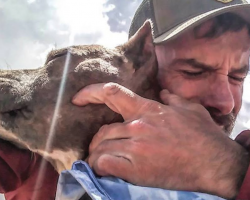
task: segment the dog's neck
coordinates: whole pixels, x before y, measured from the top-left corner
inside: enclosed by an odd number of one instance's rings
[[[83,154],[79,152],[71,150],[66,151],[58,150],[53,150],[53,152],[51,153],[46,152],[42,150],[38,150],[37,153],[44,157],[47,160],[52,164],[55,169],[59,174],[63,171],[66,170],[70,170],[74,162],[81,159]]]
[[[22,149],[28,149],[33,152],[37,153],[42,156],[48,161],[52,164],[56,171],[60,174],[63,170],[67,170],[71,169],[73,163],[78,160],[82,159],[83,153],[83,152],[76,151],[72,150],[65,151],[61,150],[53,150],[52,153],[45,152],[44,150],[37,150],[31,149],[28,145],[23,142],[16,136],[11,132],[9,131],[7,131],[0,126],[1,139],[3,139],[9,141],[10,141],[18,147]]]

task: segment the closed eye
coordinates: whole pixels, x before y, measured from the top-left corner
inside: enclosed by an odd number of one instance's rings
[[[243,82],[246,77],[240,77],[228,76],[229,78],[234,80],[238,82]]]
[[[186,71],[182,71],[183,74],[191,77],[196,77],[202,75],[204,72],[203,71],[199,72],[194,72]]]

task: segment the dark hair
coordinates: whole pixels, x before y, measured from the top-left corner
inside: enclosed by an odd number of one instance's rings
[[[244,20],[244,19],[237,15],[233,13],[224,13],[226,14],[222,14],[212,19],[212,25],[210,29],[204,34],[200,35],[198,33],[203,24],[200,25],[194,28],[194,33],[196,38],[215,38],[220,36],[224,33],[229,31],[234,32],[240,31],[241,30],[246,27],[248,31],[249,37],[250,35],[250,24]]]

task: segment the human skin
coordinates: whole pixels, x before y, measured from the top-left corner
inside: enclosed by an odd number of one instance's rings
[[[194,39],[194,35],[193,32],[189,32],[183,35],[176,40],[167,43],[162,45],[156,46],[156,52],[159,68],[158,76],[161,87],[167,89],[172,93],[191,101],[203,105],[210,113],[210,114],[219,125],[222,125],[227,134],[231,133],[233,127],[231,126],[230,119],[235,119],[240,109],[242,97],[243,81],[249,68],[249,51],[250,37],[248,36],[247,29],[245,29],[239,32],[227,32],[218,38],[212,39]],[[199,32],[208,31],[204,29],[209,28],[210,24],[208,21]]]
[[[196,39],[192,31],[187,32],[176,39],[161,45],[157,45],[155,49],[159,66],[158,80],[160,85],[164,89],[161,93],[162,100],[165,105],[150,100],[144,99],[122,87],[116,84],[100,84],[88,86],[79,92],[73,100],[76,105],[85,105],[89,103],[106,103],[109,107],[123,116],[125,122],[107,125],[100,129],[93,139],[90,148],[89,165],[100,175],[114,175],[135,184],[170,189],[197,191],[213,194],[226,198],[232,198],[236,196],[249,164],[249,155],[242,147],[228,137],[235,119],[240,109],[241,105],[243,86],[243,81],[248,69],[250,40],[246,29],[236,32],[227,32],[218,38],[210,39],[205,38]],[[201,27],[199,35],[209,29],[212,23],[208,22]]]

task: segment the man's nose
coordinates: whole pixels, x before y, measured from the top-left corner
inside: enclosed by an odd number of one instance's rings
[[[229,77],[225,75],[221,75],[215,81],[208,86],[208,90],[203,93],[205,94],[202,100],[203,101],[202,104],[206,107],[210,107],[214,108],[218,111],[220,115],[225,115],[229,114],[233,111],[235,104],[234,98],[233,95],[228,78]]]

